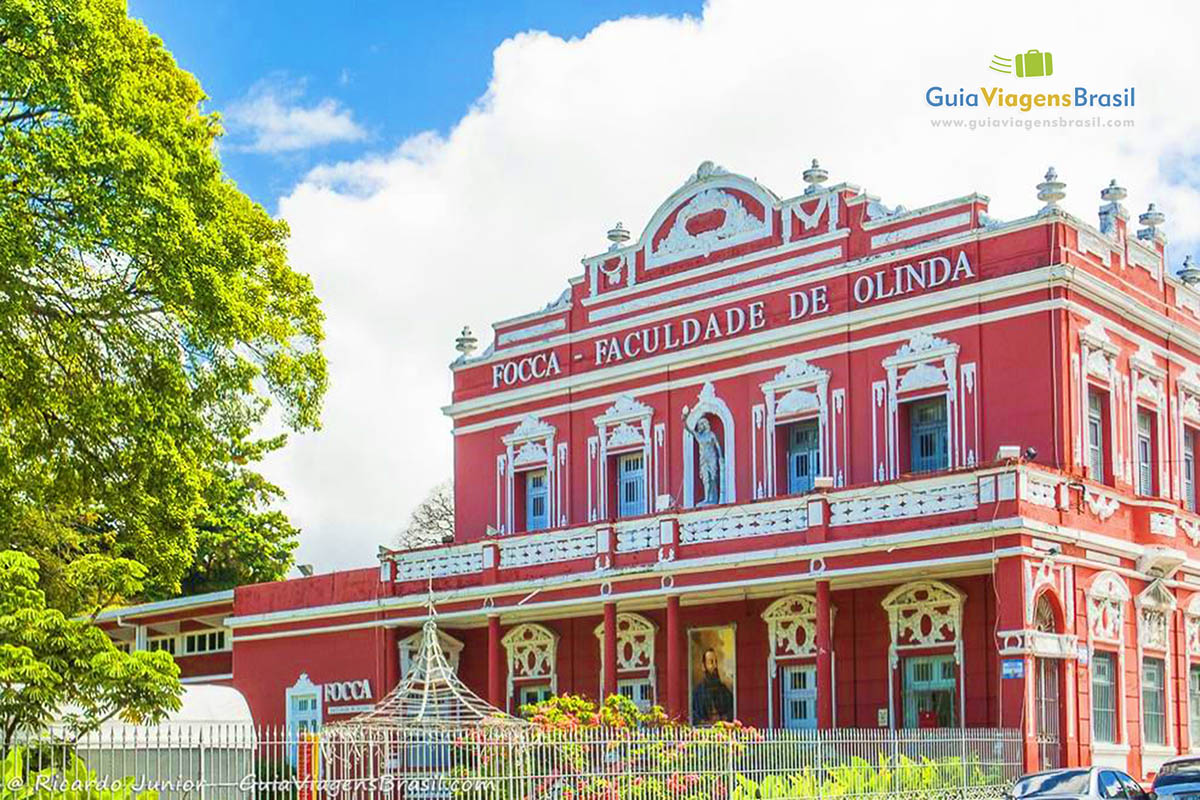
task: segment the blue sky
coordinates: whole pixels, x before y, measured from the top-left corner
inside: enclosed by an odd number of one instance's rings
[[[707,159],[758,180],[784,198],[804,190],[801,173],[816,156],[834,180],[856,183],[888,204],[913,208],[978,191],[992,198],[989,212],[998,219],[1019,219],[1040,209],[1036,187],[1050,164],[1068,185],[1065,209],[1096,224],[1101,190],[1114,177],[1127,187],[1133,218],[1152,201],[1166,212],[1172,271],[1200,237],[1200,192],[1196,191],[1200,116],[1189,102],[1200,66],[1200,4],[1178,3],[1158,10],[1153,35],[1130,37],[1126,2],[1097,0],[1084,16],[1071,6],[1014,0],[1002,15],[970,11],[957,0],[927,0],[919,16],[895,0],[863,0],[855,5],[772,0],[611,0],[576,4],[539,0],[521,3],[277,2],[273,0],[131,0],[131,9],[201,81],[230,130],[219,146],[229,175],[292,228],[289,257],[294,268],[312,277],[324,311],[330,382],[319,431],[296,436],[263,464],[264,474],[287,491],[285,509],[303,532],[297,558],[321,569],[372,564],[377,544],[392,542],[428,489],[452,473],[453,439],[445,416],[454,339],[466,323],[488,344],[493,321],[533,311],[556,298],[580,270],[579,258],[607,248],[605,233],[617,220],[636,233],[699,163]],[[1053,49],[1057,91],[1080,85],[1111,91],[1137,86],[1137,108],[1100,115],[1137,123],[1135,128],[936,128],[926,89],[999,85],[1022,92],[1020,83],[987,70],[992,53],[1020,53],[1032,46]],[[990,119],[1060,117],[1058,109],[991,115]],[[1036,19],[1051,43],[1031,43],[1029,20]],[[977,109],[953,109],[962,119],[983,119]],[[1104,43],[1123,42],[1120,59]]]
[[[582,36],[603,21],[628,15],[701,13],[700,0],[599,0],[573,3],[550,0],[515,2],[388,2],[378,0],[344,3],[316,2],[309,0],[208,0],[204,3],[173,0],[130,0],[130,13],[163,39],[182,67],[196,75],[211,98],[209,108],[224,112],[258,89],[286,95],[295,105],[310,107],[330,99],[360,129],[357,138],[273,152],[248,151],[250,134],[235,118],[227,118],[228,136],[221,149],[226,171],[254,198],[275,212],[277,203],[314,164],[356,158],[367,152],[388,152],[411,134],[426,130],[447,131],[486,90],[491,73],[493,49],[505,39],[525,30],[543,30],[566,39]]]

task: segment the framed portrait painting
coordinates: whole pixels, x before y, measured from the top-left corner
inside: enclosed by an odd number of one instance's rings
[[[691,723],[698,726],[709,725],[721,721],[732,722],[736,717],[736,625],[730,625],[692,628],[688,630],[689,654],[689,714]]]

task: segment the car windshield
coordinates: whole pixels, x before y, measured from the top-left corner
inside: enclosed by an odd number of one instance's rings
[[[1159,776],[1184,775],[1190,775],[1200,776],[1200,759],[1190,759],[1188,760],[1170,762],[1163,765],[1159,772]]]
[[[1067,770],[1030,776],[1017,782],[1013,789],[1013,797],[1031,797],[1039,795],[1058,794],[1087,794],[1089,787],[1089,773],[1084,770]]]

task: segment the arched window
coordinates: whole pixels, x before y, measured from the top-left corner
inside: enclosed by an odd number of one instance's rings
[[[816,643],[817,608],[815,596],[807,594],[794,594],[775,601],[763,612],[762,617],[768,628],[768,723],[771,728],[775,726],[775,682],[779,680],[780,692],[781,723],[788,728],[815,728],[817,695],[815,662]],[[831,623],[835,609],[830,608]]]
[[[510,710],[515,689],[517,694],[517,706],[543,701],[557,693],[557,679],[556,662],[558,635],[547,627],[533,622],[516,626],[503,637],[502,642],[507,654],[508,674],[507,704]]]
[[[656,625],[644,616],[632,613],[617,613],[617,646],[616,659],[618,692],[627,697],[643,710],[648,710],[657,702],[656,681],[655,650]],[[599,641],[601,670],[600,675],[600,695],[603,694],[607,656],[605,652],[604,626],[602,621],[594,630]]]
[[[888,615],[890,632],[889,660],[892,670],[900,670],[901,702],[901,723],[903,727],[934,726],[943,727],[963,724],[962,708],[965,698],[962,658],[962,608],[965,597],[957,588],[940,581],[916,581],[899,587],[887,596],[882,604]],[[889,679],[889,703],[894,715],[896,709],[893,696],[896,680]]]

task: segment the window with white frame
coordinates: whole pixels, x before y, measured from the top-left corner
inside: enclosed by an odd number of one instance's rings
[[[497,528],[501,533],[541,530],[555,526],[558,501],[555,496],[562,493],[555,444],[556,428],[531,414],[526,416],[512,432],[501,439],[506,449],[497,459],[497,482],[496,505]],[[565,464],[565,449],[561,454]]]
[[[817,725],[816,710],[817,694],[815,665],[807,664],[783,667],[781,675],[782,713],[784,729],[815,729]]]
[[[617,685],[618,693],[630,700],[642,711],[649,711],[654,704],[654,687],[652,681],[649,677],[619,679]]]
[[[949,467],[948,452],[947,403],[945,396],[923,399],[906,403],[909,434],[910,471],[914,473],[940,471]]]
[[[1145,741],[1149,744],[1162,745],[1166,744],[1165,662],[1158,658],[1144,658],[1142,664],[1142,695],[1143,729]]]
[[[163,636],[151,637],[147,639],[146,649],[151,652],[164,651],[169,653],[175,656],[177,649],[177,643],[176,636]]]
[[[621,612],[616,615],[616,667],[618,692],[628,697],[645,710],[656,702],[656,686],[655,642],[657,627],[653,621],[639,614],[627,612]],[[603,694],[608,660],[606,649],[604,623],[602,622],[593,629],[600,648],[600,659],[599,694]]]
[[[519,705],[540,701],[554,695],[557,691],[557,652],[558,634],[543,625],[532,623],[525,623],[512,628],[501,640],[506,651],[508,671],[508,687],[507,696],[511,702],[514,697]]]
[[[905,727],[941,726],[958,724],[962,717],[962,707],[965,688],[963,682],[962,611],[965,594],[946,582],[927,580],[908,583],[892,591],[881,603],[888,615],[892,640],[889,650],[890,664],[901,667],[901,718]],[[894,680],[889,680],[889,701],[892,696]]]
[[[1196,491],[1195,454],[1196,430],[1186,425],[1183,430],[1182,441],[1182,459],[1181,472],[1183,501],[1186,509],[1193,512],[1197,512]]]
[[[956,700],[957,692],[956,676],[958,671],[953,655],[938,656],[916,656],[905,659],[902,701],[904,714],[903,721],[905,728],[930,727],[950,727],[957,724],[958,712]]]
[[[1154,491],[1154,424],[1152,412],[1139,408],[1136,415],[1136,427],[1137,493],[1144,495],[1152,495]]]
[[[1193,740],[1200,734],[1200,664],[1192,664],[1189,668],[1188,697],[1191,728]]]
[[[523,480],[525,500],[525,530],[530,531],[543,530],[549,528],[549,497],[548,474],[546,469],[526,471],[523,475]]]
[[[646,467],[644,453],[639,451],[622,454],[617,457],[617,474],[618,516],[624,518],[646,514]]]
[[[208,631],[185,634],[183,638],[184,645],[183,650],[183,655],[193,655],[226,650],[227,639],[225,630]]]
[[[518,691],[518,707],[539,703],[550,699],[553,695],[552,687],[548,684],[531,684],[521,686]]]
[[[793,423],[788,427],[788,490],[791,495],[811,491],[814,487],[815,478],[820,474],[820,431],[818,421],[814,419]]]
[[[285,689],[285,708],[287,736],[289,742],[287,757],[289,763],[295,766],[298,759],[298,743],[303,736],[320,730],[322,723],[322,687],[313,683],[306,673],[302,673],[294,685]]]
[[[1089,389],[1088,398],[1087,432],[1088,446],[1087,458],[1090,478],[1099,482],[1105,482],[1107,454],[1106,449],[1105,422],[1107,400],[1106,395],[1093,387]]]
[[[1117,731],[1117,674],[1115,654],[1108,652],[1095,652],[1091,660],[1092,683],[1092,733],[1094,741],[1102,743],[1115,743]]]

